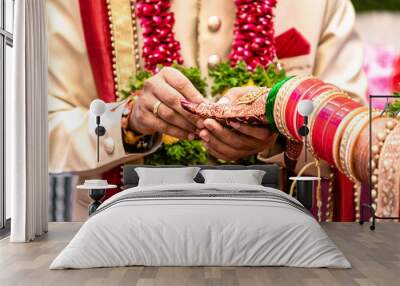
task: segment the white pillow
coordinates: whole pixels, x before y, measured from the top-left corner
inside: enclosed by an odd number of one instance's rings
[[[210,169],[208,170],[203,170],[200,172],[204,178],[206,183],[227,183],[242,184],[257,185],[261,185],[264,176],[266,172],[261,170],[216,170]]]
[[[194,179],[201,168],[195,167],[168,168],[154,168],[138,167],[134,169],[137,172],[139,179],[138,185],[141,186],[154,185],[177,184],[191,183],[195,183]]]

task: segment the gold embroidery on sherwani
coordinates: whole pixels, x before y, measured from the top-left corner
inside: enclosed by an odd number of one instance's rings
[[[113,55],[114,59],[113,67],[117,90],[121,90],[127,86],[130,76],[136,72],[135,64],[134,37],[131,4],[131,0],[108,0],[109,14],[111,22],[112,34]]]

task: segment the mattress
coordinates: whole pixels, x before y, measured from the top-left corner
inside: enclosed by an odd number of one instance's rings
[[[135,187],[121,192],[104,202],[99,208],[84,224],[72,240],[50,265],[50,269],[114,267],[140,265],[149,266],[277,266],[351,268],[350,264],[313,217],[297,200],[276,189],[261,186],[230,184],[193,184],[185,184]]]

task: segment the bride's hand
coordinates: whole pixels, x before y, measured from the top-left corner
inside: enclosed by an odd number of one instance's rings
[[[247,156],[255,154],[269,148],[271,144],[275,142],[276,136],[268,127],[257,127],[235,122],[230,122],[229,124],[232,128],[225,127],[215,120],[213,119],[206,119],[198,122],[198,128],[202,129],[199,134],[203,142],[209,153],[217,158],[228,161],[234,161]],[[228,103],[232,101],[246,93],[254,87],[246,87],[231,88],[219,102]]]

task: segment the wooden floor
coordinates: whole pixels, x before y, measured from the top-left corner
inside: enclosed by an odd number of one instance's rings
[[[386,223],[378,224],[376,232],[371,232],[367,225],[361,226],[355,223],[325,223],[323,227],[344,253],[353,265],[352,269],[346,270],[324,269],[308,269],[277,267],[135,267],[92,269],[86,270],[48,270],[48,266],[81,226],[81,223],[50,223],[49,234],[30,244],[10,244],[7,238],[0,241],[0,286],[32,285],[66,285],[70,286],[81,285],[132,285],[143,286],[164,285],[168,286],[191,285],[220,285],[233,286],[237,285],[250,286],[273,285],[379,285],[383,286],[400,285],[400,223]]]

